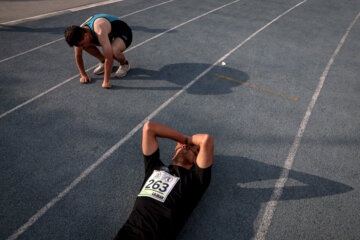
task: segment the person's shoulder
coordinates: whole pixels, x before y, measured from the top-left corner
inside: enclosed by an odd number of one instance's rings
[[[204,168],[203,168],[199,166],[198,165],[195,161],[195,163],[193,167],[194,168],[202,171],[211,170],[211,169],[213,165],[212,162],[211,165],[208,166]]]
[[[149,155],[145,155],[143,154],[144,161],[146,165],[150,164],[153,165],[151,164],[156,164],[157,162],[161,162],[160,157],[160,151],[158,147],[157,150],[151,154]]]
[[[158,157],[159,159],[160,155],[160,150],[158,147],[154,152],[148,155],[143,154],[144,157],[147,158],[151,158]]]
[[[95,32],[103,32],[107,33],[110,32],[111,28],[111,24],[110,23],[106,18],[101,17],[99,18],[98,18],[94,20],[94,24],[93,24]]]
[[[208,185],[209,186],[211,180],[212,170],[211,172],[212,166],[212,165],[206,168],[201,168],[195,164],[194,168],[194,174],[195,180],[196,178],[200,187],[201,185],[201,188],[206,189]]]
[[[105,27],[109,22],[107,19],[103,18],[98,18],[94,20],[94,28],[98,28],[100,27],[101,29]]]
[[[160,152],[159,147],[155,152],[150,155],[144,155],[143,153],[144,161],[145,171],[146,173],[151,172],[155,169],[159,168],[159,167],[164,166],[163,162],[160,159]]]
[[[191,170],[192,170],[193,173],[197,176],[201,178],[205,177],[209,175],[211,175],[211,170],[213,165],[211,165],[205,168],[202,168],[200,167],[195,163]]]

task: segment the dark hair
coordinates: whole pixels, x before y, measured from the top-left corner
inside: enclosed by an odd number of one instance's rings
[[[79,26],[76,26],[75,25],[67,27],[64,33],[65,39],[67,43],[68,43],[70,47],[77,46],[78,46],[78,43],[83,39],[83,35],[86,31],[85,29]]]

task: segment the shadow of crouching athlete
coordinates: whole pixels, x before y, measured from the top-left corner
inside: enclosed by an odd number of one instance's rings
[[[169,64],[164,66],[158,70],[154,70],[135,67],[129,73],[126,78],[127,80],[131,80],[131,86],[121,86],[121,89],[125,89],[129,90],[133,89],[154,90],[179,90],[205,71],[212,66],[211,64],[201,63],[178,63],[174,64]],[[231,89],[240,85],[240,83],[226,80],[214,77],[215,74],[220,74],[225,76],[229,76],[240,81],[245,82],[249,81],[249,76],[245,72],[225,66],[221,66],[215,65],[204,77],[205,81],[202,78],[186,91],[191,94],[202,95],[214,95],[227,94],[232,92]],[[173,86],[169,87],[161,87],[147,86],[142,80],[154,80],[167,81],[180,87]],[[136,83],[138,79],[139,83]]]

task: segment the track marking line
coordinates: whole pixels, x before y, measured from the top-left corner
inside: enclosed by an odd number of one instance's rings
[[[18,24],[41,19],[46,18],[63,14],[71,12],[69,9],[64,9],[66,10],[61,10],[48,13],[38,15],[25,18],[0,23],[0,28],[5,26],[12,26]]]
[[[284,97],[298,102],[299,98],[284,94],[271,89],[266,88],[258,86],[258,85],[253,84],[243,81],[239,80],[229,77],[219,74],[215,73],[214,76],[220,78],[235,82],[239,83],[243,85],[249,86],[249,87],[261,90],[267,92]]]
[[[75,12],[91,8],[102,6],[110,4],[125,1],[123,0],[107,0],[107,1],[96,3],[91,4],[83,6],[77,7],[76,7],[69,9],[69,11],[74,12]]]
[[[4,59],[0,60],[0,63],[7,61],[12,59],[23,55],[39,49],[43,47],[47,46],[59,41],[64,40],[64,37],[58,39],[45,44],[39,46],[28,50],[15,55],[9,57]],[[173,0],[168,0],[170,1],[163,2],[146,8],[139,10],[136,11],[122,16],[119,16],[119,18],[123,18],[139,13],[150,9],[153,8],[169,3],[175,1]],[[0,27],[1,29],[1,24]]]
[[[191,19],[173,27],[146,40],[141,43],[138,44],[133,47],[129,48],[128,51],[132,50],[132,49],[142,45],[161,36],[178,28],[182,27],[182,26],[194,21],[209,14],[219,10],[233,4],[238,2],[242,0],[236,0],[231,2],[214,9],[197,16]]]
[[[146,40],[124,51],[124,53],[126,53],[138,47],[143,45],[148,42],[160,37],[168,32],[172,31],[183,26],[184,25],[194,21],[213,12],[214,12],[230,5],[240,1],[241,0],[236,0],[234,1],[229,3],[221,6],[217,8],[202,14],[187,21],[175,26]],[[5,112],[0,115],[0,119],[13,112],[28,104],[41,97],[54,90],[75,78],[79,76],[79,74],[78,74],[74,76],[73,76],[61,83],[60,83],[53,87],[28,100],[25,102]],[[87,72],[96,67],[98,65],[97,64],[85,70]]]
[[[170,1],[166,1],[152,6],[136,11],[119,17],[119,18],[123,18],[139,13],[153,8],[156,7],[169,3],[175,1],[173,0],[168,0]]]
[[[58,39],[45,44],[39,46],[28,50],[12,56],[10,57],[8,57],[4,59],[0,60],[0,63],[3,63],[4,62],[12,59],[26,54],[32,52],[41,48],[47,46],[64,39],[64,37],[59,39]]]
[[[287,157],[285,161],[281,175],[275,185],[275,188],[265,208],[265,210],[260,226],[257,231],[256,235],[254,239],[257,240],[265,240],[266,235],[276,208],[278,202],[282,194],[285,184],[288,179],[289,172],[292,167],[296,153],[300,145],[301,140],[309,119],[324,83],[324,82],[333,63],[335,58],[339,52],[351,30],[353,26],[359,17],[360,16],[360,12],[359,12],[347,29],[345,33],[331,57],[324,71],[321,76],[317,87],[308,106],[307,110],[298,130],[297,134],[291,147]]]
[[[98,159],[94,163],[84,170],[80,176],[78,177],[67,187],[58,195],[55,197],[42,208],[31,217],[27,222],[18,229],[9,237],[5,240],[15,240],[21,235],[30,227],[42,216],[59,201],[63,198],[85,178],[98,166],[103,162],[109,157],[128,140],[142,127],[145,123],[153,118],[166,107],[185,91],[214,68],[216,66],[235,51],[238,49],[248,41],[280,18],[307,1],[306,0],[289,9],[265,25],[254,33],[249,37],[234,48],[218,60],[197,76],[180,90],[176,93],[170,98],[162,104],[150,114],[127,134],[120,140],[108,150]]]
[[[56,11],[48,13],[38,15],[30,17],[4,22],[0,23],[2,25],[13,25],[29,21],[34,20],[36,20],[48,17],[64,14],[65,13],[74,12],[91,8],[102,6],[118,2],[125,1],[123,0],[108,0],[102,2],[90,4],[78,7],[71,8],[63,10]]]

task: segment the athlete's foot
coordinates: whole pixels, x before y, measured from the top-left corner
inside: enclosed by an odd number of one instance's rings
[[[118,69],[114,75],[115,77],[120,78],[126,76],[127,73],[130,69],[130,65],[128,61],[126,60],[125,64],[121,65],[120,65]]]
[[[93,73],[97,75],[104,73],[104,63],[100,62],[94,70]]]
[[[112,85],[108,82],[103,82],[102,87],[108,89],[112,88]]]

